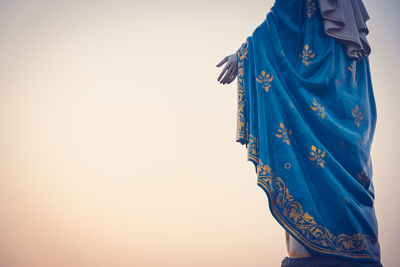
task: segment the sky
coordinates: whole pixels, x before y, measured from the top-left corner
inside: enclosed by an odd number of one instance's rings
[[[0,265],[8,267],[87,267],[106,267],[255,266],[278,266],[287,254],[283,229],[269,213],[267,195],[258,187],[253,165],[247,159],[245,148],[236,142],[236,81],[229,85],[221,85],[216,80],[221,70],[214,66],[225,56],[234,53],[258,25],[263,21],[274,1],[256,0],[246,3],[237,0],[169,1],[86,0],[54,1],[47,0],[23,1],[0,0],[0,171]],[[367,23],[371,47],[370,64],[378,117],[371,155],[374,170],[375,206],[378,222],[383,266],[396,266],[400,219],[397,211],[400,203],[397,162],[400,156],[398,106],[400,98],[398,83],[400,32],[392,25],[397,25],[400,2],[396,0],[376,1],[364,0],[371,18]]]

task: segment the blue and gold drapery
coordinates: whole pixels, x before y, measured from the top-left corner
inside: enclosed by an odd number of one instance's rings
[[[295,238],[313,253],[355,259],[363,262],[380,261],[380,246],[378,240],[378,227],[374,207],[375,194],[372,179],[373,174],[370,150],[375,129],[377,114],[371,81],[368,56],[358,61],[347,57],[344,45],[325,34],[323,25],[316,0],[277,0],[266,17],[237,52],[238,60],[238,100],[236,141],[246,145],[248,158],[256,167],[258,185],[265,191],[268,197],[270,210],[276,220]]]

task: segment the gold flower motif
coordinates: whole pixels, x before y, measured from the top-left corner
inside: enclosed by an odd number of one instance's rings
[[[311,109],[314,109],[312,110],[317,111],[319,116],[324,119],[325,117],[326,111],[325,113],[325,108],[319,103],[318,102],[315,98],[313,98],[313,102],[311,106],[310,104]]]
[[[287,131],[289,130],[288,129],[284,127],[284,123],[282,121],[280,124],[280,129],[279,127],[275,135],[279,138],[282,138],[282,141],[290,145],[290,141],[289,136],[290,135],[292,134],[292,130]]]
[[[268,74],[263,70],[260,75],[256,78],[257,82],[262,84],[263,89],[267,92],[268,92],[270,87],[271,87],[271,83],[273,79],[273,75]]]
[[[323,158],[325,157],[325,151],[323,151],[320,149],[319,148],[317,149],[315,145],[312,145],[311,147],[310,156],[308,158],[312,161],[316,161],[317,165],[322,166],[320,167],[324,168],[324,164],[325,162]]]
[[[355,119],[355,125],[356,123],[357,127],[359,127],[361,122],[363,118],[363,116],[360,110],[358,105],[357,104],[352,112],[352,114]]]
[[[312,60],[315,56],[315,53],[310,49],[308,44],[306,44],[302,53],[303,54],[299,54],[299,58],[300,57],[302,58],[302,62],[307,66],[311,63],[311,58]]]
[[[310,18],[311,18],[314,13],[314,12],[316,9],[316,5],[314,1],[312,0],[307,0],[306,5],[306,13],[309,19]]]
[[[356,62],[354,59],[352,63],[349,67],[348,65],[348,69],[351,73],[352,72],[353,81],[356,82]]]
[[[365,169],[363,168],[364,169],[360,171],[357,176],[358,176],[358,179],[363,186],[366,187],[368,184],[370,180],[367,173]]]

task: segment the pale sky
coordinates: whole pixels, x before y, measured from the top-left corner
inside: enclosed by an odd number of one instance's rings
[[[273,1],[183,1],[131,1],[125,0],[22,1],[0,0],[0,154],[0,265],[7,267],[159,267],[189,267],[204,266],[217,267],[278,266],[287,254],[283,229],[270,214],[266,195],[258,185],[253,165],[248,161],[245,147],[235,142],[236,128],[236,81],[225,87],[216,82],[220,69],[214,67],[223,57],[234,52],[264,19]],[[372,50],[370,61],[378,118],[372,150],[376,209],[383,266],[396,266],[400,219],[397,213],[400,202],[397,161],[400,157],[398,134],[400,130],[397,107],[400,99],[399,82],[400,57],[397,51],[400,40],[400,33],[397,29],[400,2],[396,0],[377,1],[363,0],[371,17],[367,23]]]

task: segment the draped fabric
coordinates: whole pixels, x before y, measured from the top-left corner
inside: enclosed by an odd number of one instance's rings
[[[257,176],[257,183],[266,193],[271,213],[284,229],[312,253],[346,258],[367,264],[380,262],[380,246],[378,240],[378,226],[374,208],[375,193],[372,180],[373,174],[370,152],[377,116],[369,66],[369,59],[365,56],[359,61],[347,56],[345,45],[325,34],[324,25],[317,0],[276,0],[266,18],[247,39],[237,52],[238,60],[238,100],[236,141],[247,146],[247,160],[254,163]]]

